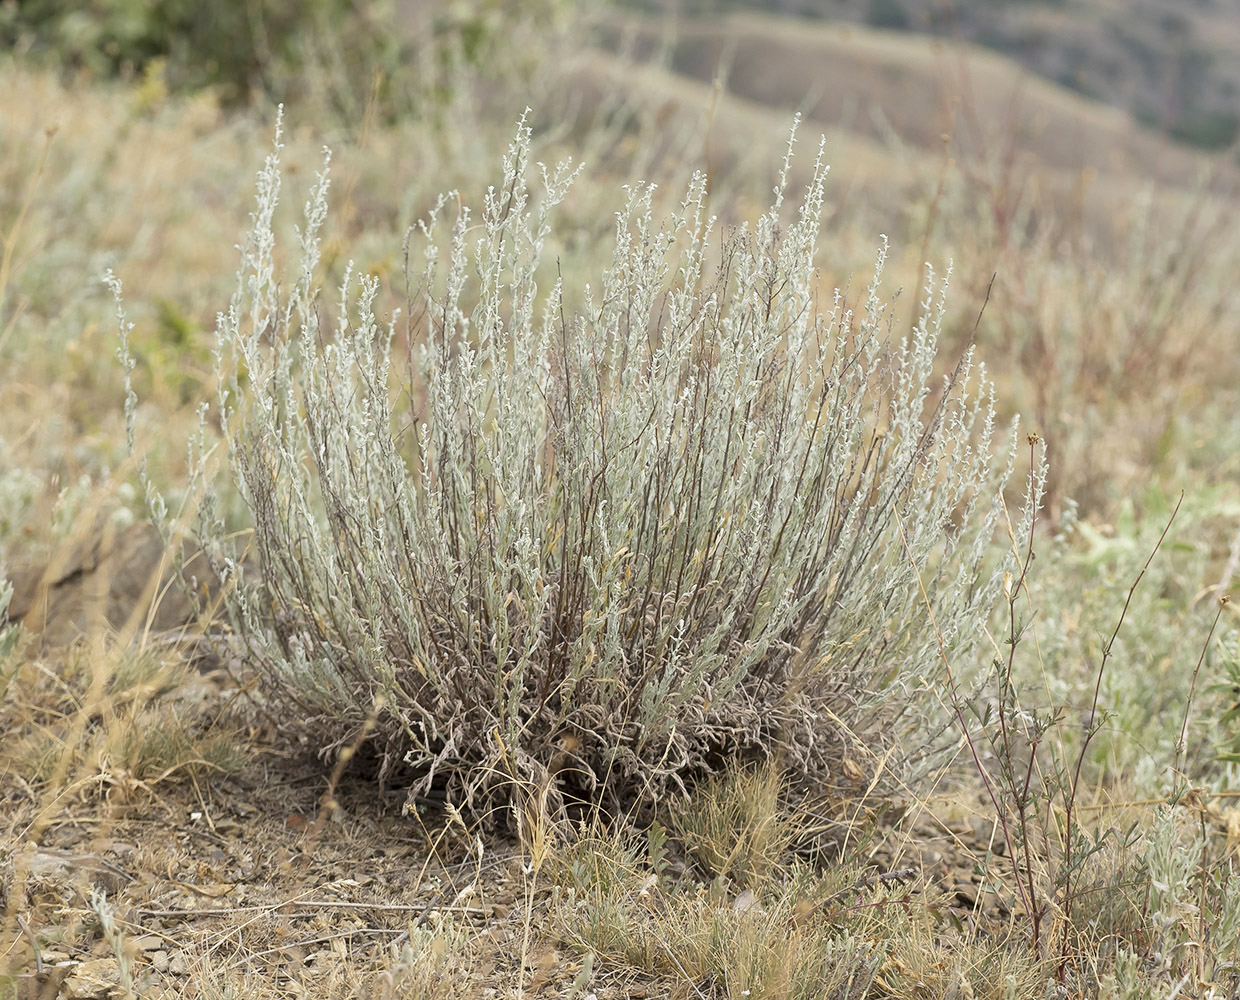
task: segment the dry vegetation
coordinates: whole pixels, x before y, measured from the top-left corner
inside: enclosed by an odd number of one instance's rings
[[[880,232],[890,240],[885,287],[905,289],[879,326],[896,346],[919,327],[938,330],[935,386],[972,342],[994,381],[999,423],[1025,415],[997,526],[976,519],[964,493],[936,517],[988,532],[961,615],[946,621],[939,557],[899,494],[885,561],[851,564],[853,592],[820,566],[822,594],[864,595],[829,633],[780,631],[758,663],[787,682],[804,636],[856,667],[825,696],[744,687],[745,737],[734,743],[710,700],[741,645],[718,639],[728,596],[693,591],[695,643],[720,659],[679,705],[684,769],[651,752],[597,674],[550,716],[530,709],[510,675],[477,690],[463,748],[406,739],[417,714],[439,711],[412,680],[420,628],[439,635],[469,669],[500,673],[470,623],[500,623],[529,647],[589,648],[591,619],[631,612],[577,597],[547,637],[507,608],[542,592],[519,582],[435,594],[420,562],[384,578],[370,611],[317,595],[280,555],[349,532],[343,515],[320,537],[284,488],[315,463],[309,451],[259,489],[265,451],[250,451],[247,482],[231,481],[228,443],[261,441],[243,411],[215,408],[220,375],[281,387],[274,323],[231,370],[214,356],[276,113],[265,105],[223,110],[209,92],[170,96],[155,73],[126,83],[64,79],[15,58],[0,65],[0,570],[0,929],[0,998],[104,997],[1043,998],[1235,997],[1240,949],[1236,795],[1240,642],[1229,588],[1240,571],[1237,242],[1231,166],[1163,145],[1068,94],[1038,84],[1013,105],[997,56],[787,26],[754,18],[685,29],[685,58],[739,32],[727,88],[630,59],[650,25],[612,18],[600,29],[566,23],[524,43],[535,56],[498,79],[466,68],[426,112],[345,124],[312,99],[285,109],[284,178],[268,302],[293,301],[342,349],[365,323],[340,327],[335,289],[347,271],[379,279],[374,314],[409,316],[404,233],[455,189],[497,247],[515,231],[481,209],[501,166],[527,103],[534,161],[584,160],[526,277],[545,291],[561,278],[568,316],[604,316],[641,260],[701,166],[703,211],[722,220],[698,258],[712,279],[735,225],[766,213],[794,109],[807,112],[788,205],[811,183],[813,132],[827,128],[828,176],[811,270],[787,267],[786,337],[800,315],[828,316],[835,285],[863,313]],[[391,663],[396,682],[350,688],[348,706],[286,674],[290,646],[256,632],[214,571],[229,544],[288,635],[319,634],[321,663]],[[720,333],[751,299],[669,294],[659,302],[689,327],[718,307],[693,346],[703,370],[729,371]],[[296,300],[298,224],[327,143],[334,174],[313,282],[324,294]],[[596,410],[621,423],[623,362],[545,348],[594,400]],[[460,384],[401,374],[395,400],[418,413],[469,409]],[[637,202],[633,258],[612,257],[624,182],[657,179],[647,232]],[[461,487],[449,523],[459,539],[518,505]],[[554,364],[537,385],[585,455],[600,425],[571,421]],[[505,343],[475,375],[504,409],[505,387],[523,342]],[[207,467],[186,443],[200,440],[216,463],[216,533],[193,528]],[[429,592],[441,603],[370,645],[358,631]],[[425,558],[486,581],[528,564],[478,556],[455,563],[428,543]],[[657,600],[622,620],[652,659],[664,641]],[[954,452],[916,453],[927,499],[952,478]],[[818,69],[865,81],[850,121],[821,103],[839,90]],[[616,524],[595,510],[564,536],[592,554]],[[951,260],[953,289],[937,318],[921,264]],[[611,561],[578,571],[578,596],[597,578],[631,580],[613,532]],[[837,497],[887,495],[865,465],[837,477]],[[476,427],[475,482],[501,466],[502,446]],[[129,365],[120,360],[110,268],[124,285]],[[781,589],[809,588],[810,567],[770,561]],[[150,524],[145,483],[164,498],[172,546]],[[313,441],[293,405],[264,431]],[[432,280],[432,302],[469,312],[486,294],[467,288],[453,301]],[[345,476],[360,439],[322,434]],[[864,611],[898,578],[907,592],[871,622]],[[377,475],[366,485],[389,511],[405,495]],[[539,297],[529,329],[568,330]],[[600,479],[623,498],[618,472],[581,471],[587,494]],[[522,264],[496,254],[517,303]],[[804,408],[823,385],[785,382]],[[463,341],[439,329],[441,355],[454,361]],[[1020,521],[1021,498],[1041,494],[1037,519]],[[768,246],[794,245],[789,214]],[[411,439],[394,434],[394,454],[414,463]],[[668,537],[695,537],[669,514]],[[583,37],[620,42],[593,52]]]

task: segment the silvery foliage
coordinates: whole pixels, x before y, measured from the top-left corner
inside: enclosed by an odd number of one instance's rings
[[[10,622],[8,612],[13,593],[13,586],[6,578],[2,567],[0,567],[0,667],[5,667],[20,647],[23,633],[20,625]],[[4,678],[0,689],[0,694],[6,690],[10,678]]]
[[[1209,980],[1219,980],[1234,967],[1228,959],[1240,937],[1240,892],[1236,887],[1232,858],[1214,858],[1206,847],[1207,829],[1196,820],[1185,824],[1183,813],[1168,805],[1158,808],[1145,849],[1144,861],[1148,868],[1148,885],[1145,906],[1151,930],[1149,952],[1156,973],[1183,975],[1186,981],[1198,956],[1202,956],[1204,976]],[[1202,906],[1209,918],[1203,921]]]
[[[843,754],[910,744],[911,724],[940,712],[928,688],[943,679],[940,647],[957,657],[981,637],[1006,566],[992,545],[1014,448],[996,440],[993,387],[970,351],[944,382],[933,373],[947,282],[930,272],[915,329],[899,336],[878,288],[887,248],[879,249],[875,277],[855,310],[840,292],[820,303],[814,265],[827,170],[820,145],[812,179],[798,205],[786,203],[792,140],[770,210],[752,226],[722,234],[706,211],[707,179],[698,173],[671,219],[655,221],[651,186],[631,186],[616,216],[614,253],[598,284],[568,289],[543,258],[553,214],[577,172],[570,163],[536,167],[540,185],[529,187],[531,131],[523,118],[477,221],[453,191],[406,239],[408,318],[378,321],[378,280],[348,269],[334,311],[319,299],[320,234],[328,209],[328,157],[306,204],[297,275],[281,282],[272,220],[281,184],[279,137],[258,178],[257,203],[234,298],[218,323],[219,411],[237,487],[253,515],[258,574],[245,567],[210,491],[205,428],[191,454],[204,491],[198,531],[248,658],[265,672],[282,721],[326,750],[370,732],[386,769],[402,760],[415,769],[414,796],[442,778],[469,794],[521,781],[646,796],[735,754],[777,754],[794,772],[829,781]],[[1025,526],[1038,500],[1039,471],[1026,498]],[[405,369],[397,330],[413,345]]]

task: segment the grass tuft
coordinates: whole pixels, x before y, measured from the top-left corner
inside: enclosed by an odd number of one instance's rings
[[[708,878],[722,878],[743,888],[759,882],[785,862],[787,852],[799,833],[796,823],[782,807],[781,799],[786,791],[784,779],[778,769],[768,766],[748,768],[712,778],[697,787],[689,799],[671,807],[670,828]]]

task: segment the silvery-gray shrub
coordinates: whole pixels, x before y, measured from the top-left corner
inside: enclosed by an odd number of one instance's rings
[[[519,783],[627,799],[647,797],[734,757],[774,755],[795,774],[830,784],[844,759],[922,746],[918,723],[942,715],[930,689],[944,680],[940,650],[960,658],[981,638],[1006,566],[993,545],[1015,448],[995,438],[993,387],[970,351],[944,379],[934,372],[946,281],[929,274],[915,327],[900,335],[878,290],[886,248],[857,307],[818,288],[814,264],[827,174],[820,145],[812,180],[797,204],[789,203],[787,158],[770,210],[752,225],[722,233],[706,212],[706,177],[697,175],[671,218],[655,221],[651,187],[628,187],[616,215],[614,252],[598,283],[568,289],[543,254],[555,214],[577,171],[529,163],[531,132],[523,120],[503,160],[503,182],[487,191],[477,220],[452,192],[410,234],[406,247],[407,316],[379,321],[377,279],[349,270],[333,308],[319,298],[320,232],[328,211],[327,159],[306,204],[297,273],[281,278],[272,221],[281,183],[279,138],[263,169],[235,297],[218,321],[219,413],[236,485],[252,516],[253,536],[232,539],[211,488],[205,429],[190,452],[203,492],[198,531],[246,658],[264,674],[275,719],[325,752],[366,736],[388,772],[403,761],[416,797],[438,780],[467,796]],[[1038,498],[1036,474],[1025,507],[1026,525]],[[240,544],[256,556],[257,573],[243,567]]]
[[[23,633],[20,625],[10,622],[8,612],[13,593],[13,586],[6,578],[0,566],[0,668],[5,668],[20,645]],[[9,678],[2,678],[0,682],[0,696],[7,690]]]

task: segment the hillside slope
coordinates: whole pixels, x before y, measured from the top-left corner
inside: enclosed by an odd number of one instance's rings
[[[674,5],[655,1],[641,6],[716,16],[729,9],[746,8],[816,20],[842,21],[911,32],[983,46],[1006,55],[1037,76],[1118,108],[1135,120],[1191,145],[1219,149],[1236,140],[1240,123],[1240,6],[1224,0],[1074,0],[1070,5],[1059,0],[795,0],[678,0]]]
[[[1025,152],[1048,168],[1077,171],[1088,168],[1111,174],[1136,176],[1176,186],[1193,183],[1206,165],[1219,162],[1138,126],[1122,111],[1032,75],[1013,60],[974,45],[946,42],[927,36],[749,13],[717,17],[669,18],[625,12],[606,19],[600,33],[605,46],[622,45],[627,37],[637,59],[650,58],[663,47],[671,70],[706,83],[721,75],[730,94],[786,113],[799,108],[817,125],[844,128],[874,139],[899,141],[925,149],[942,150],[943,136],[950,136],[953,156],[987,159]]]

